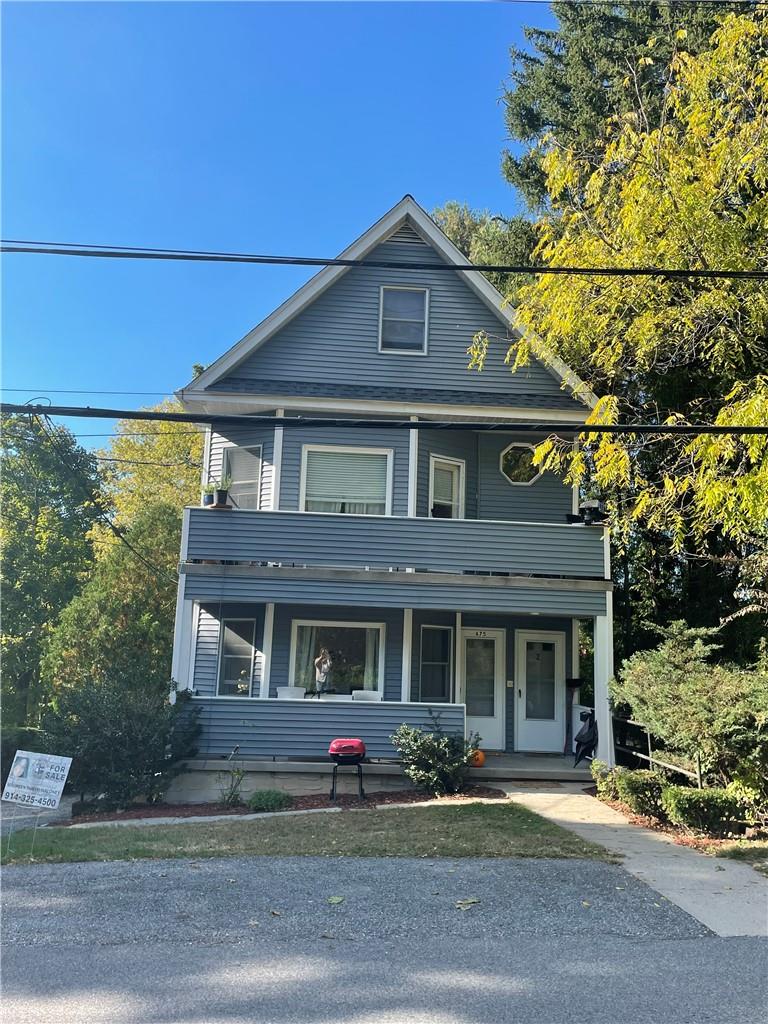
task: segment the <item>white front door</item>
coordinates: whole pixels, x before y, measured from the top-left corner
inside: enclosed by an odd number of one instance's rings
[[[484,749],[501,750],[505,748],[504,722],[505,674],[505,630],[467,628],[462,630],[462,660],[467,733],[478,732],[481,738],[481,745]]]
[[[565,634],[557,632],[517,630],[515,634],[516,642],[515,700],[516,714],[516,751],[563,752],[565,739]]]

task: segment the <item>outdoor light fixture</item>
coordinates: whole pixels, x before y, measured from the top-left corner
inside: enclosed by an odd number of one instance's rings
[[[606,514],[603,502],[596,499],[589,499],[580,504],[578,514],[566,514],[565,518],[567,522],[573,524],[596,525],[602,524],[606,522]]]

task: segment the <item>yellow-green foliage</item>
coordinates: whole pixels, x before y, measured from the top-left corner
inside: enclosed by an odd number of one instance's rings
[[[649,130],[642,107],[606,123],[604,157],[597,168],[575,152],[550,144],[545,159],[552,215],[540,225],[539,260],[550,265],[750,270],[768,269],[768,40],[765,15],[726,16],[706,52],[694,57],[685,52],[685,32],[668,66],[665,107],[661,125]],[[602,398],[589,419],[594,423],[645,421],[768,424],[768,287],[764,281],[683,280],[637,277],[607,278],[546,275],[521,290],[517,298],[519,320],[526,337],[508,352],[513,371],[534,355],[558,357],[573,367]],[[735,541],[764,535],[768,502],[768,439],[764,436],[698,436],[677,441],[585,433],[587,448],[574,458],[571,447],[551,441],[538,448],[538,461],[579,481],[588,467],[607,493],[623,493],[622,525],[628,529],[633,519],[671,534],[679,550],[687,539],[718,529]],[[649,39],[642,62],[654,61],[654,39]],[[483,339],[478,339],[474,363],[482,363]],[[624,84],[633,90],[633,73]]]

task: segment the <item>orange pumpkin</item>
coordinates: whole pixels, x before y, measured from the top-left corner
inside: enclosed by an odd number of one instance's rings
[[[484,752],[480,749],[476,749],[472,752],[471,765],[472,767],[479,768],[485,764],[486,757]]]

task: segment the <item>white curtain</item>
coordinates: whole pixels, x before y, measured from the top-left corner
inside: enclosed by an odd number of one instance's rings
[[[292,685],[303,686],[308,689],[315,689],[314,659],[319,655],[318,639],[318,627],[302,625],[297,627],[297,644],[294,680]]]

